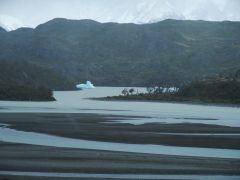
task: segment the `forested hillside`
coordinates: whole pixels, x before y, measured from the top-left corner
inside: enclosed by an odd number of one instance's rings
[[[205,76],[213,76],[221,72],[230,72],[240,68],[240,22],[217,22],[195,21],[187,21],[167,20],[152,24],[139,25],[133,24],[101,23],[89,20],[76,20],[54,19],[33,29],[27,28],[23,28],[10,32],[0,31],[0,61],[23,62],[29,62],[39,67],[46,67],[52,71],[56,72],[66,79],[69,79],[75,83],[90,80],[97,85],[130,86],[147,86],[160,84],[177,85],[185,83],[197,78],[201,78]],[[6,77],[15,79],[13,71],[6,71],[6,75],[1,72],[0,79],[5,80]],[[40,79],[47,80],[49,76],[40,76]],[[55,87],[60,87],[59,84]]]

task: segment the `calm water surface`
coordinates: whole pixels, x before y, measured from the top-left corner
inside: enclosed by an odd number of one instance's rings
[[[95,89],[80,91],[54,91],[54,97],[58,100],[54,102],[26,102],[4,101],[0,101],[0,112],[47,112],[70,113],[98,113],[105,114],[124,115],[145,116],[152,117],[146,119],[126,120],[122,120],[123,123],[141,124],[150,122],[171,123],[178,123],[182,122],[197,123],[214,124],[232,126],[240,127],[240,107],[231,107],[207,105],[196,105],[190,104],[170,103],[148,102],[105,101],[90,100],[86,98],[98,97],[102,97],[115,95],[119,95],[124,87],[98,87]],[[138,92],[144,92],[146,88],[138,88]]]

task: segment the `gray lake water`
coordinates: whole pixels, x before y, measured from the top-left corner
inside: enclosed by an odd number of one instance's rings
[[[96,113],[107,114],[122,115],[145,116],[151,117],[152,118],[129,120],[123,120],[119,122],[125,123],[140,124],[153,122],[166,123],[180,123],[184,122],[193,123],[199,123],[223,125],[240,127],[240,108],[238,107],[217,106],[209,105],[199,105],[191,104],[171,103],[149,102],[132,102],[116,101],[112,102],[108,101],[102,101],[90,100],[86,98],[98,97],[102,97],[115,95],[119,95],[123,89],[123,87],[97,87],[96,89],[92,89],[81,91],[54,91],[54,97],[58,100],[54,102],[26,102],[4,101],[0,101],[0,112],[47,112],[70,113]],[[144,92],[146,88],[138,88],[138,92]]]

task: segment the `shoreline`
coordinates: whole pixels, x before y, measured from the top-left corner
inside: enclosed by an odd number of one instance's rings
[[[100,97],[94,98],[96,97],[89,98],[85,98],[85,99],[101,101],[106,101],[123,102],[143,102],[160,103],[165,103],[178,104],[195,105],[211,106],[226,107],[240,108],[240,104],[228,103],[219,103],[215,102],[211,103],[212,102],[198,101],[188,100],[184,101],[180,100],[179,101],[175,100],[158,100],[160,99],[155,100],[151,99],[147,100],[148,99],[142,100],[144,99],[137,99],[133,98],[131,99],[123,98],[120,96],[108,96],[106,97]]]

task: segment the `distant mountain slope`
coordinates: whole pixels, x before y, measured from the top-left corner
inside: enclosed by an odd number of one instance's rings
[[[144,86],[164,83],[169,85],[176,84],[180,84],[198,77],[217,74],[220,72],[238,70],[240,66],[240,22],[218,22],[165,20],[158,23],[141,25],[108,23],[104,24],[89,20],[77,20],[55,19],[44,24],[40,25],[35,29],[23,28],[10,32],[0,33],[0,60],[27,61],[39,66],[39,65],[51,68],[76,82],[84,81],[88,79],[99,85],[115,85],[122,86],[133,85]]]
[[[0,33],[3,33],[7,31],[1,27],[0,28]]]

